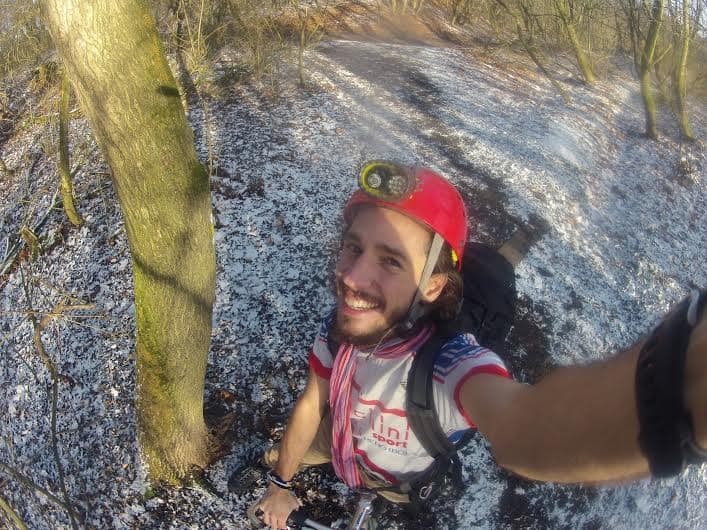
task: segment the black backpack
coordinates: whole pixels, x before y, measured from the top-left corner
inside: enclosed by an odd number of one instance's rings
[[[457,452],[474,434],[470,431],[454,445],[449,442],[441,427],[434,403],[432,389],[432,377],[435,360],[443,345],[452,338],[462,333],[473,333],[480,345],[502,354],[506,339],[514,320],[516,294],[514,270],[512,265],[492,247],[479,243],[468,243],[463,258],[462,275],[464,286],[462,307],[456,319],[440,327],[416,354],[408,376],[407,393],[407,413],[410,426],[422,445],[435,460],[431,466],[412,481],[400,485],[399,490],[409,495],[411,501],[408,509],[416,513],[425,501],[435,496],[450,476],[454,487],[462,487],[461,466]]]

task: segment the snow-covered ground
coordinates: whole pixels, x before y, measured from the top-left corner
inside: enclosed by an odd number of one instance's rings
[[[295,89],[289,77],[278,100],[264,98],[262,87],[234,86],[223,99],[207,101],[206,117],[197,104],[189,113],[201,155],[206,158],[208,144],[219,162],[213,178],[218,274],[213,340],[206,383],[207,404],[214,412],[235,412],[233,451],[209,469],[204,483],[178,490],[148,488],[139,457],[135,434],[132,277],[127,242],[111,184],[83,119],[72,122],[73,154],[81,165],[75,183],[78,205],[87,222],[80,230],[71,230],[59,210],[51,213],[41,233],[43,252],[2,279],[0,397],[4,412],[0,432],[0,493],[32,529],[70,528],[65,510],[9,473],[8,467],[62,499],[50,435],[51,378],[33,347],[29,312],[54,313],[42,337],[62,377],[58,390],[58,447],[68,492],[88,528],[245,528],[244,509],[257,492],[239,497],[227,491],[229,473],[253,460],[278,434],[304,379],[307,349],[332,301],[329,282],[343,203],[355,186],[355,171],[366,158],[389,158],[432,166],[458,185],[474,215],[473,238],[498,245],[522,229],[532,246],[518,268],[519,312],[506,359],[519,379],[532,380],[553,365],[597,360],[632,343],[692,287],[707,285],[707,189],[703,143],[680,146],[670,117],[662,116],[664,138],[657,142],[645,140],[638,86],[627,74],[613,73],[593,88],[567,84],[573,101],[566,105],[546,80],[516,57],[476,55],[459,49],[333,40],[308,53],[309,90]],[[678,478],[619,487],[588,488],[535,484],[508,475],[495,466],[483,441],[478,438],[463,451],[467,487],[457,502],[441,502],[436,509],[441,528],[553,527],[568,528],[707,528],[707,466],[689,469]],[[42,142],[29,128],[2,145],[3,160],[19,171],[16,179],[2,183],[0,250],[13,243],[21,224],[34,225],[50,205],[56,186],[54,169]],[[352,498],[326,474],[313,473],[310,502],[340,516]],[[699,138],[707,133],[707,109],[696,106],[692,122]],[[400,529],[430,526],[401,518]]]

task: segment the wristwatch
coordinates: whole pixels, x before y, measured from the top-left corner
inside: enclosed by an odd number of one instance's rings
[[[269,482],[283,489],[291,490],[293,489],[293,485],[291,481],[287,481],[281,478],[275,471],[271,469],[267,472],[266,477]]]
[[[691,333],[698,321],[707,301],[707,290],[693,291],[691,295],[680,303],[674,311],[656,327],[640,352],[637,364],[635,386],[638,415],[640,425],[639,444],[648,462],[652,474],[657,477],[667,477],[677,475],[689,464],[707,461],[707,451],[696,443],[691,414],[684,401],[685,361]]]

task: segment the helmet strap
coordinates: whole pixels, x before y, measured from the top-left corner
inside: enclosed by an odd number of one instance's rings
[[[422,303],[423,292],[433,272],[444,244],[444,239],[439,234],[435,232],[428,252],[426,261],[415,295],[408,311],[407,316],[403,323],[403,327],[407,330],[411,329],[419,319],[427,313],[427,309]]]

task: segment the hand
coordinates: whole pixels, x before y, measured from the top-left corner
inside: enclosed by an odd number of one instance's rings
[[[703,312],[697,326],[693,329],[690,339],[686,359],[685,382],[685,399],[687,410],[691,411],[696,442],[703,449],[707,448],[707,307]]]
[[[285,530],[287,527],[287,520],[291,512],[300,508],[302,504],[292,491],[270,484],[259,504],[257,514],[268,527]]]

